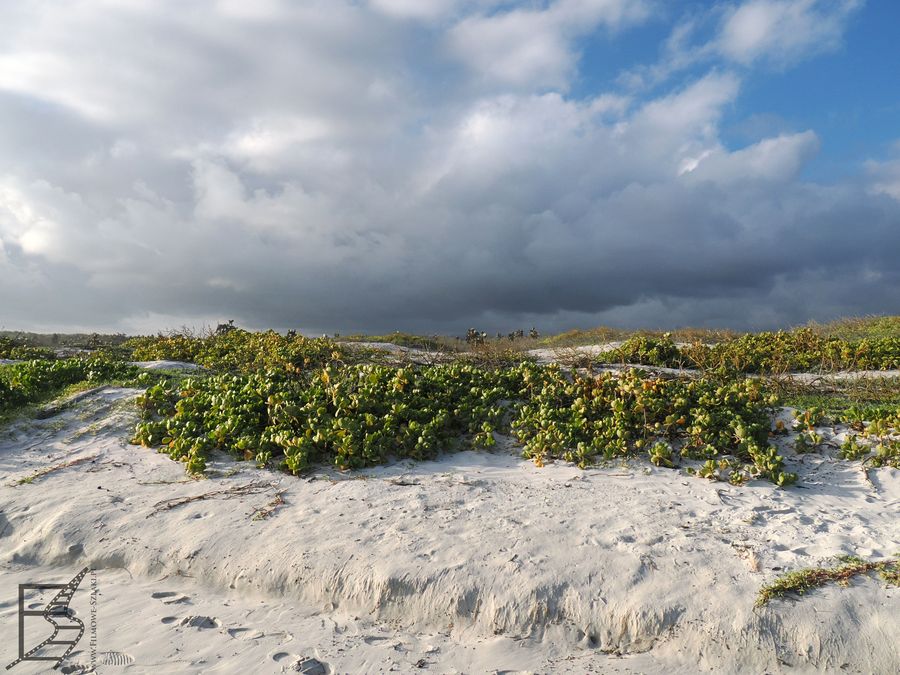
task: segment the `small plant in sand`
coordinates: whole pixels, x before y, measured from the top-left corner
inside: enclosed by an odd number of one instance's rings
[[[673,341],[670,334],[666,333],[659,338],[642,336],[630,338],[619,347],[600,356],[601,360],[620,363],[650,365],[677,368],[687,365],[689,361],[680,351]]]
[[[808,431],[814,431],[815,427],[827,424],[829,420],[826,417],[824,412],[820,407],[812,406],[802,410],[795,410],[793,414],[795,422],[795,428],[799,427]]]
[[[797,436],[794,443],[794,449],[796,453],[801,454],[815,452],[824,440],[822,436],[816,432],[811,430],[801,431]]]
[[[744,468],[740,462],[727,458],[722,458],[716,461],[712,460],[707,460],[700,468],[690,471],[700,477],[718,481],[725,481],[737,486],[742,485],[751,479],[752,475]]]
[[[835,581],[842,586],[848,586],[851,579],[857,576],[876,572],[887,584],[900,585],[900,559],[895,558],[882,561],[867,561],[854,556],[844,556],[839,559],[841,564],[828,568],[809,568],[787,573],[779,577],[772,583],[762,587],[757,595],[756,606],[761,607],[778,598],[793,594],[802,595],[814,589]]]
[[[671,446],[667,443],[659,441],[650,446],[648,453],[650,460],[654,465],[672,468],[674,466],[673,461],[673,452]]]
[[[900,411],[884,413],[867,424],[862,423],[858,425],[858,433],[850,435],[841,446],[840,455],[843,459],[862,459],[871,466],[900,468],[900,420]]]
[[[871,453],[871,447],[858,441],[856,435],[851,435],[841,444],[839,452],[839,458],[847,460],[859,460],[864,458]]]

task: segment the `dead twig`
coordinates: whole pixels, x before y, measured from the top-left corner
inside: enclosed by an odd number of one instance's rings
[[[99,458],[100,454],[79,458],[55,465],[39,470],[30,476],[22,478],[12,484],[12,486],[31,483],[38,479],[56,471],[75,466],[88,462],[92,462]]]
[[[138,485],[146,486],[153,485],[164,485],[181,484],[188,483],[197,482],[197,479],[193,478],[189,478],[182,480],[166,480],[144,481],[137,481]]]
[[[275,497],[263,507],[256,510],[250,519],[256,521],[268,518],[281,506],[285,504],[285,502],[283,498],[284,492],[282,491],[277,493]]]
[[[258,481],[239,486],[236,486],[222,490],[213,491],[192,496],[163,500],[154,505],[154,510],[146,517],[148,518],[162,511],[170,510],[189,503],[202,500],[218,497],[226,497],[241,496],[263,492],[274,488],[273,484]]]

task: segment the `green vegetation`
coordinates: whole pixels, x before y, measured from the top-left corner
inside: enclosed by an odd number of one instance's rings
[[[68,387],[79,384],[90,385],[119,381],[139,381],[141,371],[135,367],[119,362],[95,358],[72,358],[56,360],[35,360],[0,367],[0,414],[8,414],[29,405],[49,399],[61,393]],[[150,379],[148,374],[144,381]]]
[[[576,373],[568,378],[556,367],[526,371],[536,382],[527,392],[512,424],[512,431],[524,445],[524,454],[540,463],[549,458],[560,458],[585,466],[597,458],[612,459],[645,451],[657,466],[673,466],[678,459],[705,460],[730,456],[736,470],[746,479],[759,476],[783,486],[792,483],[797,477],[784,471],[783,460],[767,442],[770,424],[769,414],[775,399],[765,394],[758,382],[745,379],[724,382],[714,378],[670,379],[651,376],[636,370],[587,376]]]
[[[463,364],[413,368],[335,362],[322,367],[300,370],[276,370],[248,375],[219,375],[186,381],[179,387],[152,386],[140,401],[147,420],[138,426],[135,440],[147,446],[162,446],[175,459],[185,461],[190,472],[202,471],[210,450],[219,449],[265,464],[274,459],[284,468],[296,474],[314,462],[327,461],[344,468],[356,468],[386,461],[390,456],[422,459],[459,445],[460,435],[471,434],[470,445],[489,446],[494,442],[490,432],[499,423],[504,412],[500,402],[515,385],[515,372],[487,371]]]
[[[49,349],[82,349],[95,350],[107,347],[114,347],[124,342],[128,338],[123,334],[75,333],[71,334],[49,333],[45,334],[21,331],[0,331],[0,341],[6,339],[25,346],[34,347],[41,347]]]
[[[202,337],[198,337],[187,334],[173,334],[165,336],[133,338],[124,343],[123,348],[129,350],[132,359],[137,361],[168,360],[192,362],[214,370],[248,373],[275,367],[302,368],[349,356],[339,344],[327,338],[309,338],[292,333],[284,336],[274,331],[250,332],[238,328]]]
[[[791,379],[782,380],[777,383],[781,399],[784,405],[802,410],[817,409],[825,419],[835,422],[852,423],[858,421],[875,419],[888,416],[900,409],[900,388],[896,377],[879,377],[875,378],[848,378],[844,379],[807,381]]]
[[[603,344],[616,341],[622,341],[634,338],[660,339],[667,336],[676,342],[687,343],[699,342],[707,344],[713,344],[736,338],[738,333],[728,330],[689,328],[682,328],[667,332],[645,330],[631,331],[602,326],[590,329],[574,329],[559,334],[546,336],[536,340],[532,346],[556,348]]]
[[[632,337],[618,348],[600,355],[598,360],[614,363],[639,364],[676,368],[698,368],[704,370],[727,370],[739,373],[782,374],[794,372],[856,370],[884,370],[900,368],[900,335],[849,341],[834,337],[821,336],[808,328],[787,332],[746,334],[711,345],[699,342],[679,347],[668,333],[660,337]]]
[[[31,346],[20,340],[0,336],[0,359],[21,360],[46,359],[52,359],[56,357],[52,350],[40,347]]]
[[[697,342],[709,345],[727,342],[737,339],[741,334],[731,330],[683,327],[666,332],[651,330],[626,330],[602,326],[589,329],[574,329],[559,334],[545,336],[535,341],[533,346],[556,347],[567,347],[600,344],[615,341],[622,341],[632,338],[650,338],[659,339],[669,335],[675,342],[691,344]],[[874,316],[841,319],[827,324],[811,323],[804,327],[800,327],[785,332],[796,333],[805,330],[809,330],[821,337],[838,339],[851,342],[869,339],[897,338],[900,334],[900,316]],[[774,335],[763,333],[760,335]]]
[[[160,447],[174,459],[186,462],[189,472],[201,472],[211,451],[218,450],[297,473],[315,462],[328,462],[347,469],[382,463],[392,457],[428,458],[445,449],[493,446],[495,432],[511,433],[523,446],[523,454],[540,464],[551,458],[562,458],[584,466],[597,460],[645,454],[659,466],[673,466],[677,460],[731,456],[743,478],[761,477],[786,486],[796,477],[784,471],[782,458],[767,445],[769,407],[773,403],[752,380],[721,381],[709,378],[683,380],[654,377],[635,371],[593,376],[525,363],[503,368],[488,368],[463,363],[416,367],[395,367],[334,361],[323,366],[271,370],[244,375],[225,374],[185,381],[181,386],[161,385],[150,388],[140,401],[145,420],[137,426],[135,440],[145,446]]]
[[[694,336],[693,343],[676,342],[672,334],[636,334],[600,357],[600,362],[698,369],[691,377],[666,376],[630,369],[596,375],[589,358],[571,371],[530,362],[524,348],[539,343],[563,344],[591,332],[573,332],[545,339],[519,330],[495,339],[473,330],[481,338],[462,351],[462,341],[397,333],[368,339],[441,351],[440,363],[423,365],[401,362],[327,338],[308,338],[295,333],[249,332],[224,323],[204,336],[182,333],[109,341],[88,357],[36,360],[0,368],[0,413],[16,410],[58,394],[67,387],[118,381],[154,383],[139,400],[143,417],[134,439],[185,463],[190,473],[201,473],[214,450],[296,473],[319,461],[350,469],[403,457],[424,459],[442,451],[494,445],[496,433],[509,435],[520,444],[524,455],[539,464],[558,458],[584,466],[600,461],[640,456],[661,467],[682,467],[698,476],[740,484],[759,477],[785,486],[797,479],[768,441],[776,390],[783,401],[798,408],[795,452],[817,452],[825,441],[816,428],[829,422],[850,425],[851,433],[839,451],[840,457],[874,466],[900,466],[900,389],[893,378],[814,382],[790,378],[752,379],[748,373],[900,367],[900,335],[883,333],[896,324],[892,317],[782,332],[739,335],[685,330],[680,337]],[[195,362],[208,369],[187,379],[137,373],[128,360],[169,360]],[[0,354],[34,348],[12,339],[0,340]],[[594,332],[591,338],[617,337]]]
[[[816,426],[847,425],[850,433],[839,448],[838,457],[848,460],[862,460],[866,465],[875,467],[890,466],[900,469],[900,382],[895,378],[866,378],[821,382],[791,382],[781,383],[784,390],[780,398],[782,404],[796,408],[795,416],[802,430],[796,441],[796,452],[814,451],[823,440],[815,431]]]
[[[818,334],[850,341],[865,339],[876,339],[896,337],[900,334],[900,316],[872,316],[866,317],[845,318],[826,324],[810,323],[809,327]]]
[[[625,341],[620,347],[600,355],[595,362],[709,370],[725,369],[742,373],[780,374],[794,372],[900,368],[900,317],[874,317],[858,319],[846,319],[826,325],[815,324],[788,331],[740,334],[724,330],[683,328],[669,333],[654,331],[627,331],[607,327],[579,330],[543,337],[519,331],[464,343],[460,338],[415,335],[401,332],[373,336],[355,335],[331,340],[324,338],[313,340],[291,333],[284,337],[274,332],[250,333],[225,323],[204,337],[186,332],[127,339],[121,335],[46,335],[7,332],[0,339],[0,358],[40,358],[53,357],[47,346],[78,346],[104,350],[110,357],[143,360],[166,359],[192,361],[210,368],[218,368],[222,354],[231,354],[239,360],[231,365],[247,372],[267,364],[252,361],[251,352],[265,352],[270,346],[282,351],[308,352],[316,342],[323,349],[342,351],[341,343],[366,341],[383,342],[444,353],[505,353],[510,363],[523,357],[513,355],[537,347],[561,348],[614,341]],[[243,356],[234,355],[237,342],[247,347]],[[273,360],[284,359],[284,353]]]
[[[856,427],[860,433],[850,435],[841,447],[841,456],[846,459],[853,459],[864,458],[865,463],[878,467],[889,466],[900,469],[900,439],[897,431],[900,427],[900,409],[896,409],[895,413],[866,422],[858,421]],[[860,443],[859,438],[866,439],[870,443]]]
[[[689,356],[683,353],[673,340],[670,334],[665,334],[660,337],[638,336],[628,339],[618,348],[605,352],[598,357],[600,361],[608,363],[635,364],[674,368],[695,367],[696,365]]]
[[[756,602],[757,607],[764,606],[772,600],[790,594],[803,595],[808,591],[832,582],[836,582],[843,586],[847,586],[852,578],[856,576],[876,572],[889,584],[900,585],[900,559],[896,558],[883,561],[866,561],[854,556],[843,556],[838,566],[827,568],[809,568],[787,573],[779,577],[773,583],[760,588]]]
[[[463,345],[461,340],[443,336],[423,336],[400,332],[381,335],[363,335],[335,336],[335,340],[350,342],[362,342],[387,343],[409,348],[443,352],[459,352]]]

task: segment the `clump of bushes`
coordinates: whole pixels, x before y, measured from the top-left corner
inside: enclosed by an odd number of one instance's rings
[[[496,432],[511,433],[523,446],[523,454],[540,464],[552,458],[562,458],[584,466],[596,460],[645,454],[659,466],[673,466],[682,458],[733,457],[737,468],[747,477],[761,477],[786,486],[796,477],[784,471],[782,458],[767,445],[769,400],[754,381],[738,381],[724,385],[708,378],[688,381],[662,379],[633,371],[592,377],[528,363],[502,368],[486,368],[463,363],[416,367],[396,367],[335,361],[321,367],[282,369],[244,375],[221,375],[152,387],[140,400],[144,418],[136,428],[135,441],[161,450],[187,465],[188,472],[202,472],[211,451],[218,450],[297,473],[316,462],[328,462],[342,468],[356,468],[381,463],[392,457],[428,458],[443,450],[493,446]]]
[[[685,355],[673,341],[670,334],[665,334],[661,337],[639,336],[633,337],[627,340],[619,347],[602,354],[600,358],[609,362],[646,365],[675,368],[692,367],[696,365],[689,357]]]
[[[20,341],[5,337],[0,337],[0,359],[20,360],[51,359],[55,359],[55,353],[51,350],[47,348],[41,347],[30,346]]]
[[[67,387],[79,383],[100,383],[123,380],[134,380],[140,375],[139,369],[119,362],[98,358],[73,358],[56,360],[36,360],[0,367],[0,412],[7,412],[45,399],[60,392]]]
[[[619,347],[601,355],[601,360],[612,363],[626,363],[677,368],[685,367],[746,373],[774,374],[805,371],[868,370],[887,370],[900,368],[900,336],[894,336],[848,340],[819,334],[808,328],[795,330],[742,335],[711,345],[698,342],[681,346],[675,345],[669,333],[659,337],[638,336],[628,339]]]
[[[900,419],[900,408],[890,411],[882,411],[874,416],[869,416],[867,421],[852,413],[847,416],[854,430],[840,447],[840,458],[851,460],[863,460],[866,464],[876,467],[889,466],[900,469]]]
[[[213,370],[247,373],[274,367],[305,367],[315,364],[322,364],[344,355],[344,350],[339,344],[328,338],[309,338],[293,333],[282,335],[274,331],[252,332],[237,328],[225,329],[203,337],[181,333],[129,339],[123,346],[131,351],[131,358],[136,361],[165,360],[192,362]]]
[[[541,375],[526,382],[526,395],[512,424],[513,433],[523,443],[525,455],[539,462],[558,457],[585,466],[598,458],[609,459],[645,452],[657,466],[674,466],[681,458],[698,460],[727,459],[741,478],[733,477],[733,483],[760,476],[782,486],[795,482],[796,475],[784,471],[783,459],[768,443],[770,409],[776,399],[765,394],[758,383],[750,380],[722,381],[710,378],[674,379],[650,377],[635,370],[589,376],[564,377],[558,369],[552,367],[534,371]]]

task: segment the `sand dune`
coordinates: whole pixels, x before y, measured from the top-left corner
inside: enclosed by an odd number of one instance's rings
[[[826,587],[799,601],[781,600],[754,610],[756,590],[784,570],[826,563],[840,553],[883,559],[900,551],[900,472],[888,468],[862,472],[857,465],[817,454],[789,457],[801,481],[786,491],[758,481],[740,488],[706,481],[636,461],[586,470],[559,463],[540,468],[517,457],[509,441],[492,453],[465,452],[422,463],[404,462],[347,475],[326,469],[298,478],[223,459],[213,463],[209,480],[190,480],[177,462],[126,442],[136,414],[128,402],[138,391],[106,387],[49,419],[17,422],[0,437],[0,565],[5,589],[0,622],[15,625],[15,585],[36,577],[66,580],[85,565],[96,569],[102,591],[97,638],[106,672],[414,672],[801,672],[821,670],[868,673],[900,671],[900,593],[873,579],[857,579],[850,588]],[[71,668],[87,662],[87,650],[80,648],[66,662]],[[6,640],[1,657],[13,661],[15,642]]]

